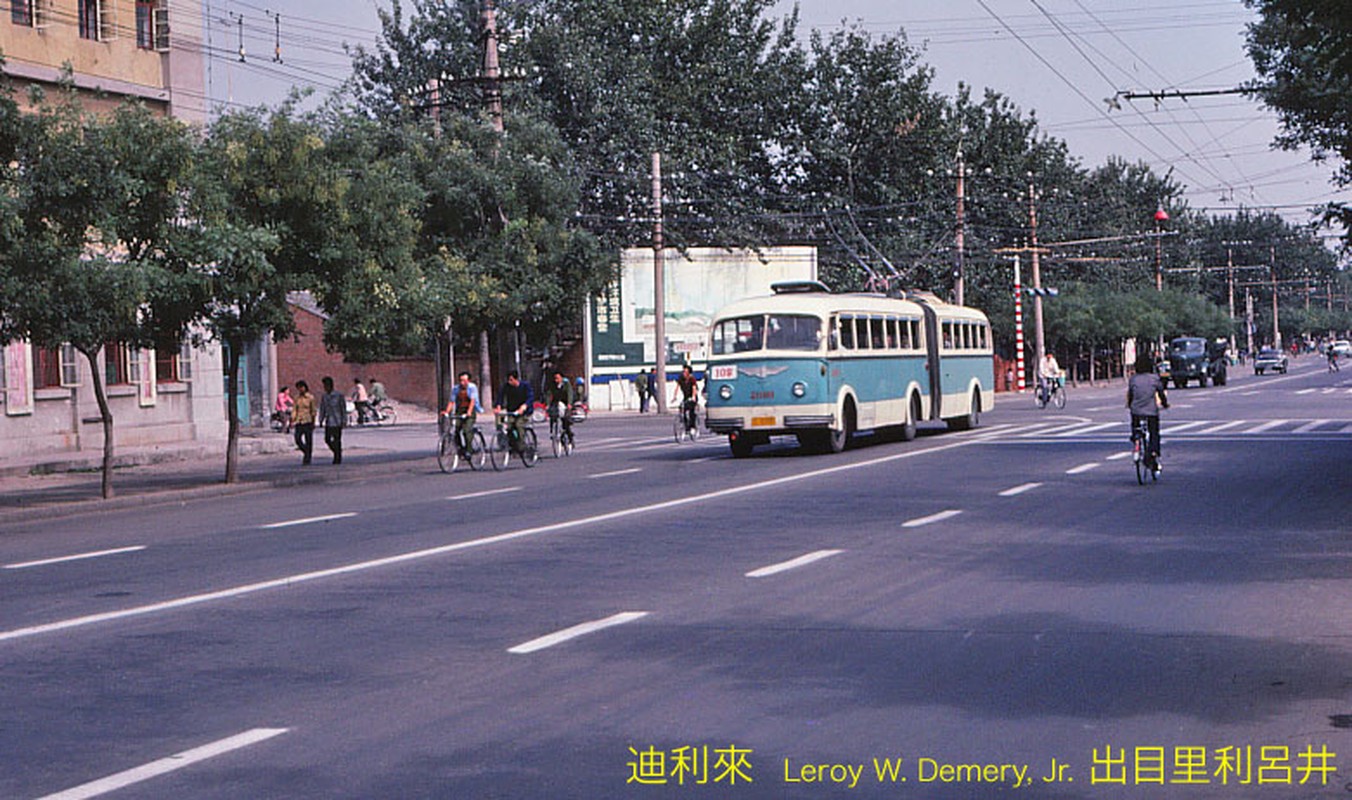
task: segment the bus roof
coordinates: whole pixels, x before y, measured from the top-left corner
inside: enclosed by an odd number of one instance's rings
[[[920,303],[913,300],[890,297],[881,294],[849,293],[796,292],[746,298],[723,307],[715,315],[715,320],[758,313],[808,314],[823,317],[836,313],[886,313],[920,317],[923,313]],[[978,309],[939,302],[930,301],[925,304],[935,309],[941,318],[986,321],[986,316]]]

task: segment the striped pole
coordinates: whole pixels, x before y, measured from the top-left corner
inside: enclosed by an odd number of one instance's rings
[[[1022,392],[1026,391],[1025,364],[1025,349],[1022,304],[1022,292],[1019,255],[1015,254],[1014,259],[1014,291],[1017,383],[1017,391]]]

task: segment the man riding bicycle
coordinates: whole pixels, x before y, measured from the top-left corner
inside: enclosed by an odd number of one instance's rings
[[[1159,411],[1161,407],[1168,409],[1169,405],[1162,381],[1154,369],[1154,360],[1148,353],[1140,353],[1134,365],[1135,373],[1129,381],[1126,403],[1131,413],[1132,438],[1135,442],[1137,426],[1144,419],[1148,428],[1150,443],[1149,455],[1157,477],[1160,470],[1159,462],[1160,446],[1160,428]]]
[[[495,413],[500,415],[505,414],[513,415],[508,433],[511,440],[513,449],[519,450],[523,434],[529,423],[531,411],[534,403],[534,391],[528,382],[521,382],[518,371],[514,370],[508,373],[507,381],[499,394],[500,404],[495,407]]]
[[[551,380],[545,390],[545,400],[551,424],[551,431],[561,419],[562,425],[562,435],[569,439],[573,437],[570,411],[574,402],[574,393],[572,385],[565,379],[561,371],[555,370],[552,374]]]
[[[441,416],[451,416],[455,426],[454,430],[456,446],[462,453],[468,451],[469,432],[473,427],[477,413],[482,412],[477,387],[470,379],[470,373],[465,371],[458,374],[458,382],[445,409],[441,411]]]
[[[685,426],[688,431],[697,427],[696,411],[698,403],[698,382],[693,373],[691,365],[685,365],[676,382],[677,394],[673,399],[673,404],[677,397],[681,398],[681,412],[685,421]]]
[[[1059,387],[1063,378],[1063,373],[1054,354],[1048,351],[1038,364],[1038,389],[1044,402],[1051,397],[1054,386]]]

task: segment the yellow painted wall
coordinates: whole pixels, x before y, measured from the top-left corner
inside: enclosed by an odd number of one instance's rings
[[[103,42],[80,38],[77,20],[78,0],[37,0],[45,5],[46,27],[40,30],[13,23],[9,3],[0,4],[0,49],[8,63],[21,62],[58,68],[68,61],[77,74],[125,81],[148,87],[163,88],[165,84],[162,54],[136,47],[135,0],[105,0],[113,9],[111,29],[115,38]]]

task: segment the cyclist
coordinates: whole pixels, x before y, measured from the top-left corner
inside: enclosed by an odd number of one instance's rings
[[[1147,423],[1151,444],[1149,455],[1152,460],[1157,478],[1161,470],[1159,460],[1160,442],[1159,411],[1161,407],[1168,409],[1169,405],[1162,380],[1154,370],[1154,360],[1148,353],[1140,353],[1134,365],[1135,373],[1129,382],[1126,404],[1131,413],[1131,425],[1133,441],[1135,440],[1137,426],[1143,418]]]
[[[477,387],[470,379],[470,372],[462,371],[458,376],[458,382],[445,409],[440,412],[442,417],[450,416],[454,421],[456,446],[463,453],[468,452],[469,432],[473,427],[477,413],[482,412]]]
[[[682,372],[676,382],[677,393],[673,398],[673,405],[681,397],[681,404],[680,409],[685,421],[685,428],[689,430],[697,427],[696,415],[698,392],[698,381],[694,376],[692,367],[687,364],[682,368]]]
[[[528,382],[521,382],[518,371],[514,370],[508,373],[507,381],[499,394],[500,405],[495,406],[495,414],[514,414],[509,434],[513,449],[519,450],[524,430],[528,426],[531,412],[534,402],[534,391]]]
[[[1050,398],[1053,391],[1053,384],[1059,386],[1062,379],[1063,373],[1053,352],[1048,351],[1038,364],[1038,387],[1045,404]]]
[[[1333,342],[1329,341],[1326,345],[1325,351],[1327,359],[1329,372],[1335,372],[1340,371],[1337,352],[1334,347]]]
[[[280,389],[275,399],[273,417],[279,421],[283,428],[283,433],[290,433],[292,428],[294,402],[288,387],[284,385]]]
[[[570,411],[574,401],[574,394],[572,386],[559,370],[555,370],[545,390],[545,402],[547,406],[552,430],[561,419],[562,423],[561,436],[571,439],[573,435]]]

